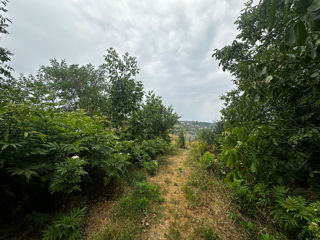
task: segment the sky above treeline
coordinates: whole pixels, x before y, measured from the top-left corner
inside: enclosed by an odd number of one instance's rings
[[[165,105],[172,105],[175,111],[180,115],[182,120],[195,120],[211,122],[220,119],[220,111],[223,105],[220,96],[233,88],[231,75],[222,71],[217,62],[211,57],[213,50],[232,43],[238,33],[234,24],[246,0],[96,0],[11,0],[8,5],[8,12],[7,16],[12,22],[8,30],[10,34],[2,38],[0,43],[14,53],[11,64],[14,68],[16,76],[21,73],[27,75],[36,73],[40,65],[48,65],[51,58],[65,59],[68,64],[84,64],[91,63],[97,66],[103,63],[107,47],[114,47],[121,55],[127,52],[132,56],[137,57],[140,73],[137,79],[142,81],[147,90],[153,90],[157,95],[162,96]]]

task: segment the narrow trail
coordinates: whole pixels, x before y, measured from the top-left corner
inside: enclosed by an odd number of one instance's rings
[[[188,151],[184,150],[177,155],[171,156],[168,158],[166,167],[161,169],[155,176],[148,179],[150,183],[153,183],[158,185],[163,193],[165,198],[163,205],[162,217],[159,222],[152,225],[145,239],[155,240],[166,239],[172,227],[179,229],[177,218],[179,218],[179,224],[184,224],[182,223],[187,222],[187,218],[189,217],[190,211],[187,206],[187,201],[183,189],[187,181],[188,175],[190,174],[189,169],[186,169],[184,164],[188,156]]]
[[[141,240],[183,239],[204,239],[202,233],[206,228],[210,228],[221,237],[219,239],[231,239],[236,240],[242,238],[235,225],[229,217],[229,213],[231,208],[231,204],[222,191],[216,190],[214,185],[208,194],[195,191],[195,196],[197,199],[197,204],[191,204],[186,197],[186,187],[190,178],[195,171],[194,167],[187,163],[189,151],[184,149],[173,156],[168,156],[166,164],[158,172],[155,176],[149,177],[148,181],[159,186],[162,193],[165,199],[162,205],[161,217],[156,221],[151,223],[150,227]]]

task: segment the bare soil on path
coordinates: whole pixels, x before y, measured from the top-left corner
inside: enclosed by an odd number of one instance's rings
[[[158,185],[165,199],[162,206],[161,216],[150,224],[149,228],[141,239],[144,240],[180,239],[205,239],[203,235],[204,230],[209,228],[222,239],[231,240],[243,239],[237,228],[230,218],[229,213],[232,208],[230,201],[221,190],[215,190],[214,183],[212,189],[208,193],[195,190],[195,196],[197,200],[196,204],[191,204],[186,195],[186,185],[189,189],[188,182],[196,170],[188,162],[189,151],[185,149],[179,149],[177,154],[173,156],[168,156],[165,165],[160,168],[157,174],[148,178],[149,183]]]

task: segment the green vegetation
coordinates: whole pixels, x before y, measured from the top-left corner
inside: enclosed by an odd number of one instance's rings
[[[320,168],[319,161],[320,138],[319,119],[320,108],[319,95],[320,91],[319,52],[320,34],[319,13],[320,7],[318,1],[286,0],[262,0],[255,7],[250,0],[236,22],[240,33],[232,44],[214,52],[213,56],[219,61],[224,70],[228,71],[233,75],[236,88],[221,98],[225,101],[225,107],[222,111],[222,126],[215,134],[205,129],[199,135],[199,141],[193,144],[192,154],[193,158],[201,161],[201,165],[227,180],[234,201],[237,205],[240,213],[254,221],[260,218],[267,218],[269,222],[275,221],[282,232],[290,238],[299,239],[318,239],[320,226],[319,217],[319,187],[320,182],[319,173]],[[241,217],[239,224],[252,239],[285,239],[282,234],[271,235],[267,233],[257,234],[256,224]]]
[[[163,105],[161,98],[152,93],[147,94],[144,102],[144,89],[142,83],[135,78],[139,72],[136,59],[127,53],[120,57],[114,49],[107,49],[104,62],[101,66],[70,64],[52,58],[49,66],[41,66],[37,74],[26,77],[22,75],[17,79],[10,76],[10,69],[6,64],[9,60],[10,52],[1,47],[0,97],[0,187],[3,191],[0,202],[1,222],[15,227],[14,233],[32,228],[33,232],[29,231],[30,236],[39,235],[44,231],[43,239],[80,239],[82,235],[80,220],[85,214],[84,207],[90,196],[90,191],[112,194],[121,179],[128,178],[133,169],[144,169],[154,175],[158,167],[157,156],[166,153],[170,144],[168,133],[176,123],[179,117],[172,108]],[[155,200],[157,189],[144,181],[136,186],[132,197],[121,199],[118,214],[134,214],[138,211],[146,211],[149,206],[149,199]],[[8,20],[1,15],[1,33],[7,33],[6,29]],[[6,12],[6,1],[2,1],[0,11]],[[56,218],[49,217],[60,211],[60,215]],[[30,226],[36,222],[40,226],[36,228]],[[4,238],[12,237],[9,232]]]
[[[122,197],[114,211],[112,223],[100,234],[99,233],[96,239],[99,240],[110,240],[121,239],[125,240],[134,239],[139,239],[138,237],[142,232],[142,231],[145,226],[141,226],[141,222],[145,216],[155,212],[157,208],[154,204],[163,202],[163,199],[160,195],[158,187],[150,184],[145,181],[141,182],[137,182],[134,187],[131,195]]]
[[[9,65],[11,52],[0,46],[0,186],[1,190],[0,209],[0,221],[13,229],[13,234],[8,231],[2,238],[12,238],[16,232],[23,231],[30,237],[41,235],[45,240],[66,239],[80,239],[84,237],[81,222],[86,213],[86,207],[91,191],[111,194],[119,181],[128,178],[132,188],[130,194],[121,198],[113,213],[113,222],[97,238],[102,240],[113,239],[135,239],[142,233],[141,221],[154,211],[154,205],[163,201],[157,186],[147,183],[144,172],[155,175],[159,166],[158,156],[167,152],[170,144],[169,133],[175,125],[179,135],[177,146],[186,148],[186,138],[190,142],[197,133],[197,139],[191,145],[191,158],[198,163],[200,175],[194,175],[184,190],[187,200],[193,205],[199,206],[202,202],[193,187],[197,187],[203,191],[209,191],[213,184],[208,175],[213,175],[226,180],[232,201],[237,207],[236,212],[230,212],[230,216],[248,239],[306,239],[313,240],[320,239],[320,203],[319,199],[320,171],[320,99],[320,5],[318,0],[261,0],[256,6],[249,0],[236,23],[240,33],[230,46],[214,50],[213,56],[225,70],[232,74],[236,88],[222,97],[225,102],[221,121],[214,124],[184,121],[177,125],[179,117],[170,106],[165,106],[161,98],[150,92],[146,94],[142,83],[136,79],[139,72],[136,58],[126,53],[121,57],[113,48],[107,49],[101,66],[71,64],[53,59],[48,66],[41,66],[36,75],[13,77]],[[9,20],[1,15],[7,12],[7,0],[2,0],[0,10],[0,33],[6,34]],[[211,228],[200,228],[194,233],[203,239],[221,239]],[[179,230],[171,227],[167,239],[182,239]],[[265,229],[260,226],[260,219],[264,219]],[[165,183],[170,184],[170,180],[166,178]],[[129,179],[136,173],[136,178]],[[178,168],[182,176],[183,170]],[[178,205],[178,200],[172,199]]]
[[[76,240],[81,239],[81,231],[80,222],[83,217],[84,217],[86,209],[84,208],[81,209],[79,208],[75,209],[73,209],[67,214],[61,214],[53,221],[52,225],[49,226],[47,230],[44,231],[44,235],[43,240],[52,240],[61,239],[61,240],[65,239]]]
[[[179,134],[177,141],[177,146],[180,148],[186,148],[186,144],[184,132],[182,130]]]
[[[185,135],[186,140],[189,142],[191,142],[197,139],[199,133],[202,129],[206,129],[210,130],[215,127],[216,123],[212,123],[196,121],[179,121],[174,127],[173,132],[175,135],[179,135],[180,132],[183,131]]]

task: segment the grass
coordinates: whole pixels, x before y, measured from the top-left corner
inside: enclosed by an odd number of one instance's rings
[[[183,189],[184,192],[187,200],[193,205],[198,205],[199,201],[198,202],[199,198],[200,197],[197,197],[194,191],[191,187],[187,186],[186,185]]]
[[[141,227],[134,222],[129,220],[124,221],[126,222],[122,222],[116,221],[118,222],[113,222],[112,225],[106,227],[106,229],[96,237],[96,240],[131,240],[136,238],[141,232]]]
[[[167,239],[170,240],[178,240],[182,239],[181,235],[179,231],[179,230],[176,229],[172,227],[170,227],[169,232],[166,236]]]
[[[221,240],[221,238],[218,234],[214,233],[213,232],[212,228],[208,227],[200,226],[196,228],[195,228],[191,238],[190,240],[196,240],[200,239],[209,240]]]
[[[114,210],[112,223],[106,227],[106,229],[96,237],[96,240],[120,240],[139,239],[139,235],[142,233],[144,226],[141,225],[141,220],[145,217],[154,213],[157,212],[156,203],[162,203],[163,199],[160,195],[159,188],[155,185],[150,184],[144,180],[140,182],[136,182],[130,195],[122,197]]]
[[[169,185],[170,183],[171,185],[171,180],[168,178],[166,178],[165,181],[165,183]]]

